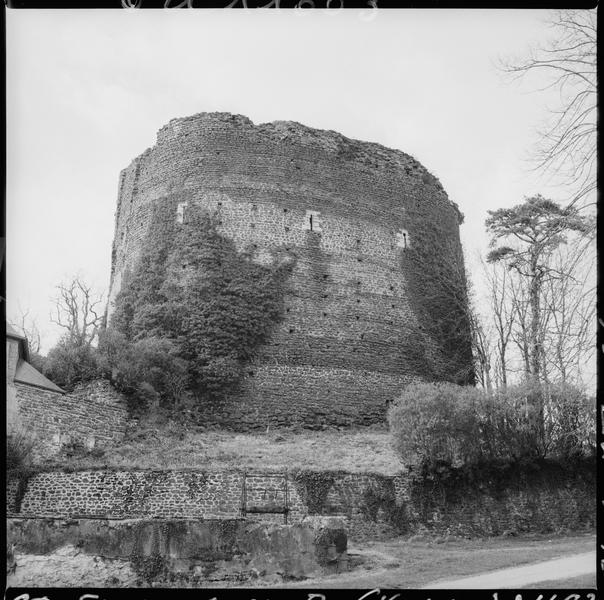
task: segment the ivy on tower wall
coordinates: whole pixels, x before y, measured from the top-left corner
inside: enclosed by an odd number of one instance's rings
[[[252,253],[246,250],[239,252],[233,241],[218,232],[216,216],[194,204],[188,205],[183,223],[177,222],[175,209],[172,202],[156,202],[138,264],[117,297],[110,327],[135,344],[145,340],[166,340],[178,358],[187,362],[188,390],[207,399],[221,397],[238,384],[244,368],[281,318],[286,284],[295,262],[293,252],[275,251],[272,264],[254,262]]]

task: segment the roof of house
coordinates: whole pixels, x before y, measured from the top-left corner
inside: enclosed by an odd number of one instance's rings
[[[28,362],[29,354],[28,346],[26,337],[20,334],[8,323],[6,323],[6,334],[7,338],[12,338],[19,341],[19,357],[14,377],[14,381],[63,394],[66,392],[55,384],[36,369]]]
[[[20,358],[18,362],[14,378],[16,382],[22,383],[64,394],[64,391],[32,366],[31,364]]]
[[[18,339],[27,339],[22,334],[18,333],[10,323],[6,322],[6,333],[8,337],[12,337]]]

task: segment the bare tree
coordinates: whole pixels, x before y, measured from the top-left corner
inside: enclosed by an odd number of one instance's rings
[[[545,362],[544,367],[549,379],[579,385],[583,384],[583,373],[594,357],[596,329],[596,303],[595,244],[589,239],[578,237],[573,244],[563,248],[558,248],[552,257],[550,268],[552,275],[546,282],[543,292],[544,317],[543,322],[544,354]]]
[[[54,299],[54,309],[50,316],[50,320],[65,330],[65,340],[75,347],[91,346],[96,340],[98,332],[103,320],[103,294],[98,294],[78,276],[74,276],[71,281],[57,285],[58,294]]]
[[[549,21],[553,36],[546,44],[530,49],[528,58],[503,61],[500,67],[514,78],[525,78],[534,73],[542,73],[549,78],[549,82],[544,89],[554,88],[559,92],[560,106],[551,110],[551,119],[540,132],[539,141],[532,157],[537,170],[557,175],[572,191],[569,201],[571,205],[584,203],[596,190],[597,110],[597,74],[596,63],[597,41],[597,14],[595,10],[563,10],[554,12]]]
[[[30,316],[30,309],[24,310],[19,306],[18,315],[9,321],[11,325],[12,325],[22,332],[27,340],[30,353],[37,355],[40,353],[41,345],[41,335],[36,320]]]
[[[496,353],[495,362],[495,375],[499,386],[507,387],[508,357],[514,321],[514,306],[511,300],[510,283],[511,273],[501,265],[496,264],[488,265],[483,261],[483,271],[486,281],[488,297],[488,305],[491,312],[492,334],[495,339],[494,344]]]
[[[492,358],[491,339],[485,321],[478,313],[473,303],[469,303],[468,310],[468,317],[470,325],[471,335],[472,353],[476,383],[490,392],[493,388],[492,381]]]
[[[595,371],[596,297],[596,273],[595,240],[584,236],[581,231],[569,235],[568,243],[556,246],[542,261],[542,282],[539,290],[540,298],[536,327],[538,344],[541,349],[539,366],[540,380],[544,383],[566,383],[581,387],[586,383],[585,374],[592,378]],[[481,328],[488,340],[474,345],[478,348],[488,348],[491,353],[491,377],[495,387],[504,387],[519,375],[525,378],[533,376],[533,326],[530,278],[510,267],[506,261],[482,264],[487,296],[485,304],[489,312],[481,320]]]
[[[511,372],[520,372],[525,376],[531,372],[530,337],[530,303],[528,299],[528,287],[526,281],[516,276],[511,276],[509,280],[510,299],[513,323],[511,338],[516,348],[521,366],[510,369]],[[519,361],[514,361],[515,364]]]
[[[510,208],[488,211],[489,216],[485,224],[492,237],[490,246],[494,247],[487,256],[487,262],[502,262],[519,275],[528,285],[528,299],[530,307],[529,332],[529,360],[526,374],[537,381],[542,377],[544,360],[543,339],[544,324],[543,319],[549,316],[542,308],[544,286],[549,278],[557,276],[549,261],[553,252],[567,241],[567,237],[570,232],[585,233],[591,226],[591,219],[580,215],[574,207],[562,208],[555,202],[538,195],[527,199],[524,203]],[[499,240],[513,244],[495,247]]]

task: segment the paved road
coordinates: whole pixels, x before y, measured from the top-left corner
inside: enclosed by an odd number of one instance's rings
[[[441,581],[428,585],[423,589],[461,589],[492,588],[497,589],[516,588],[550,580],[566,579],[592,573],[596,570],[596,553],[594,551],[519,567],[509,568],[455,580]]]

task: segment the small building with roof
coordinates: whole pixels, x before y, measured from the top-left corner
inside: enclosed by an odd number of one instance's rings
[[[19,415],[17,399],[17,385],[29,386],[41,391],[62,396],[66,392],[54,383],[29,363],[29,349],[26,337],[16,331],[10,324],[6,322],[7,390],[7,426],[9,430],[19,422]]]
[[[120,393],[104,378],[78,384],[73,390],[67,392],[46,377],[29,362],[30,354],[27,339],[7,322],[6,327],[7,373],[7,434],[18,429],[35,439],[34,455],[46,458],[65,447],[75,445],[90,450],[97,447],[108,447],[120,441],[124,436],[128,422],[127,403]]]

